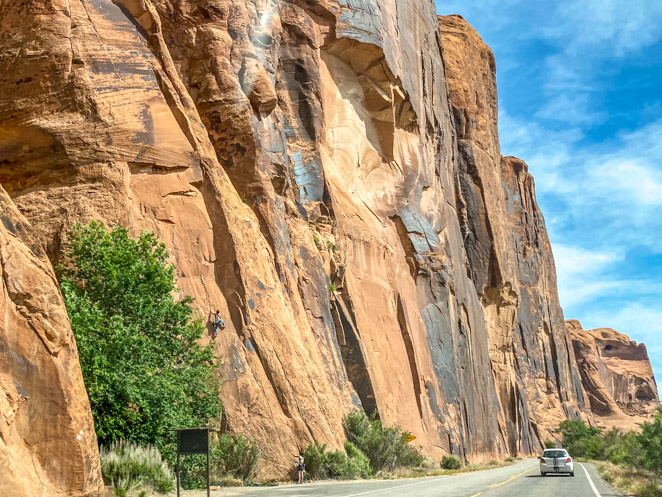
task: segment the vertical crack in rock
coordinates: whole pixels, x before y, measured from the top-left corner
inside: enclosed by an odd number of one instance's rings
[[[335,298],[333,306],[335,325],[339,335],[338,339],[345,369],[349,378],[360,400],[360,407],[370,416],[378,414],[374,390],[366,362],[364,350],[357,330],[351,309],[345,302],[345,297],[340,295]]]

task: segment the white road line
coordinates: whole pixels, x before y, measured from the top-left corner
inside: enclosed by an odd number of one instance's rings
[[[600,493],[599,493],[590,476],[583,464],[580,464],[580,465],[584,471],[588,479],[590,485],[596,497],[602,497]]]

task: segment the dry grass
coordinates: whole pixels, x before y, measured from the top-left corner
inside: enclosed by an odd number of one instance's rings
[[[594,461],[602,477],[613,487],[620,492],[628,496],[645,497],[662,497],[662,478],[650,472],[615,465],[611,463],[607,462]]]

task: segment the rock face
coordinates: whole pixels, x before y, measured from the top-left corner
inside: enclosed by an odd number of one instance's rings
[[[443,46],[433,0],[114,0],[0,0],[4,18],[0,42],[0,182],[31,223],[53,262],[60,260],[62,240],[73,223],[94,219],[157,232],[169,246],[183,292],[192,295],[203,319],[219,308],[229,324],[215,341],[227,429],[255,438],[263,449],[263,476],[279,476],[290,469],[294,454],[314,438],[338,447],[343,440],[342,416],[360,407],[412,432],[430,457],[452,453],[473,461],[514,453],[535,453],[549,430],[562,418],[580,416],[584,401],[556,294],[554,268],[542,217],[535,201],[532,179],[521,160],[501,157],[498,144],[494,58],[475,32],[460,18],[441,19]]]
[[[585,406],[581,383],[575,367],[574,354],[565,330],[563,314],[558,299],[554,261],[542,214],[536,202],[533,178],[524,162],[515,157],[501,157],[497,127],[498,117],[494,54],[470,25],[458,15],[439,18],[450,99],[458,141],[457,210],[471,277],[480,300],[489,341],[489,352],[503,416],[499,419],[501,431],[511,453],[538,451],[540,439],[553,438],[548,430],[564,419],[578,417]]]
[[[629,337],[609,328],[600,328],[592,330],[584,330],[578,320],[567,320],[566,325],[575,351],[578,367],[591,409],[597,423],[607,427],[632,428],[651,417],[660,403],[657,387],[645,345],[630,341]]]
[[[51,266],[31,227],[14,206],[4,190],[0,187],[0,314],[4,317],[0,322],[0,495],[16,497],[49,497],[54,496],[79,497],[97,494],[101,484],[97,445],[88,399],[84,387],[75,345],[62,299]]]

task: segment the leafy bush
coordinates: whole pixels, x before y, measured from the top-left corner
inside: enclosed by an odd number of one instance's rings
[[[573,456],[585,457],[600,460],[608,460],[612,463],[631,468],[637,468],[648,472],[652,475],[662,475],[662,407],[659,407],[652,422],[644,422],[641,434],[633,431],[625,432],[618,429],[614,429],[604,432],[596,428],[586,426],[582,421],[563,421],[560,425],[558,431],[563,435],[563,444]]]
[[[350,465],[355,467],[359,477],[366,479],[372,477],[372,472],[369,459],[353,444],[348,441],[343,445],[348,458],[348,462]]]
[[[601,437],[602,430],[587,425],[582,421],[566,420],[560,423],[558,431],[561,433],[563,447],[574,457],[585,457],[591,459],[600,459],[604,457],[604,444]]]
[[[625,433],[621,430],[615,428],[602,435],[603,441],[603,451],[604,459],[621,466],[630,467],[640,467],[641,454],[642,450],[641,446],[640,435],[632,431]]]
[[[315,440],[310,444],[308,445],[304,452],[304,462],[305,460],[306,473],[314,480],[326,478],[325,468],[326,454],[325,455],[326,448],[326,444],[323,444],[316,440]]]
[[[386,470],[393,470],[400,467],[414,467],[421,466],[425,460],[420,450],[407,444],[408,433],[404,432],[398,427],[391,427],[387,428],[382,425],[381,421],[375,418],[369,418],[363,411],[347,415],[344,420],[344,425],[348,440],[369,459],[371,469],[375,472]]]
[[[217,473],[227,476],[231,476],[244,481],[251,481],[255,478],[257,471],[257,467],[260,453],[257,444],[253,441],[241,435],[223,434],[218,437],[218,447],[212,450],[212,454],[217,464]]]
[[[203,324],[193,320],[192,298],[188,297],[175,301],[174,294],[179,291],[174,283],[174,266],[168,263],[169,253],[153,233],[143,232],[134,240],[122,226],[107,230],[101,223],[93,222],[86,226],[76,225],[69,237],[65,265],[58,270],[65,303],[77,343],[84,381],[89,396],[98,440],[105,445],[120,440],[128,440],[142,444],[154,444],[173,465],[175,457],[174,436],[169,430],[173,428],[205,425],[222,413],[212,347],[198,344],[203,332]]]
[[[326,445],[315,440],[304,450],[304,455],[306,466],[306,471],[309,477],[314,480],[325,479],[329,478],[334,479],[346,479],[369,478],[371,474],[368,458],[357,449],[354,445],[349,442],[344,443],[345,452],[341,451],[336,451],[326,452]]]
[[[557,448],[557,443],[554,441],[549,439],[544,441],[544,445],[545,449]]]
[[[516,458],[512,456],[508,456],[505,460],[505,462],[511,463],[516,461],[517,460]]]
[[[144,446],[124,441],[112,442],[108,447],[102,446],[100,452],[101,471],[105,484],[110,485],[118,496],[140,495],[150,495],[155,491],[162,494],[170,492],[174,489],[174,473],[168,465],[162,458],[157,448],[153,446]]]
[[[657,412],[652,423],[646,422],[643,426],[642,432],[639,438],[642,454],[641,460],[643,467],[658,474],[662,474],[662,407],[658,407]]]
[[[449,470],[456,470],[461,468],[462,466],[460,459],[454,456],[443,456],[441,463],[441,468]]]

